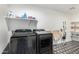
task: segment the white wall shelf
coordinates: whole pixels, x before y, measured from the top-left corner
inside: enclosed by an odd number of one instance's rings
[[[72,32],[79,32],[79,22],[74,22],[76,21],[72,22],[71,23],[71,28]]]
[[[16,20],[27,21],[36,21],[37,23],[37,20],[33,19],[29,20],[31,19],[21,18],[13,18],[5,17],[5,19],[10,20]]]
[[[74,40],[78,41],[79,35],[79,21],[72,21],[71,24],[71,39]]]

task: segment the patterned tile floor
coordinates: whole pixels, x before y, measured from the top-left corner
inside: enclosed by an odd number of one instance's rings
[[[75,41],[71,41],[64,44],[60,44],[56,45],[53,46],[53,50],[54,54],[79,54],[79,42]]]

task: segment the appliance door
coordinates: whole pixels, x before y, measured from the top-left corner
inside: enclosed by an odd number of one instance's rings
[[[40,53],[46,53],[48,53],[46,54],[51,53],[52,53],[52,35],[51,34],[47,35],[49,34],[46,35],[47,34],[41,35],[40,35],[39,39],[40,38],[39,44],[40,43],[39,47],[40,45],[40,51],[39,49]]]
[[[28,51],[26,51],[26,53],[31,54],[36,54],[36,36],[31,36],[26,38],[29,40],[27,40],[28,42],[27,43],[28,47]]]
[[[10,53],[13,54],[31,54],[36,53],[36,45],[35,47],[36,43],[36,36],[29,36],[31,37],[27,36],[29,37],[20,37],[12,38],[10,44]]]

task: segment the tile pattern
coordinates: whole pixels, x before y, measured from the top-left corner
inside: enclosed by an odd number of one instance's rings
[[[53,53],[56,54],[79,54],[79,42],[75,41],[71,41],[63,44],[58,44],[53,46]]]

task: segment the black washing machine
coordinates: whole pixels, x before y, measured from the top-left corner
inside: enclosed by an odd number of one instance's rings
[[[52,46],[53,42],[52,37],[52,33],[44,30],[45,29],[34,29],[33,31],[36,35],[36,39],[37,43],[36,41],[37,46],[36,50],[38,54],[52,54],[53,52],[53,44]]]
[[[29,29],[19,29],[15,31],[14,32],[11,38],[9,48],[9,54],[36,54],[36,36],[34,32],[33,34],[33,31]]]

